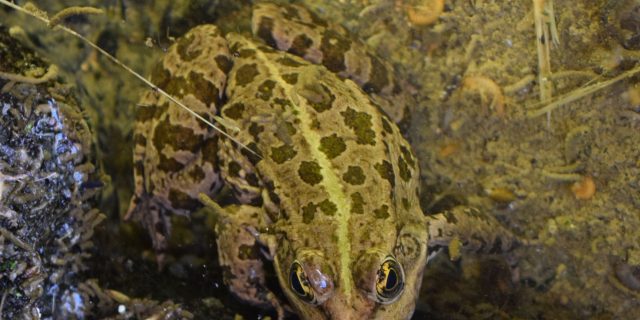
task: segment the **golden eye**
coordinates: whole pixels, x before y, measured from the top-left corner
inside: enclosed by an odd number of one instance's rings
[[[317,299],[316,301],[315,295],[304,270],[302,266],[298,261],[294,261],[290,269],[290,276],[289,278],[291,290],[301,299],[306,302],[312,304],[317,304]]]
[[[389,303],[394,301],[400,294],[403,290],[404,286],[404,276],[403,271],[399,263],[392,257],[388,255],[381,265],[377,273],[376,290],[376,296],[381,303]]]

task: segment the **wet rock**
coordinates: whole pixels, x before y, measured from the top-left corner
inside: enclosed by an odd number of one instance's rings
[[[84,262],[91,252],[93,229],[104,216],[94,209],[90,200],[103,185],[96,165],[92,133],[76,100],[69,89],[58,82],[39,79],[51,67],[31,51],[9,36],[5,28],[0,27],[0,166],[0,290],[3,319],[23,318],[34,319],[54,316],[64,308],[82,308],[63,303],[62,298],[66,292],[77,291],[75,284],[85,267]]]

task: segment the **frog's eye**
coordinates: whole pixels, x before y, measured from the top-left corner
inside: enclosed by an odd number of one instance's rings
[[[290,286],[293,292],[302,300],[308,303],[313,304],[317,304],[317,300],[314,293],[307,276],[302,266],[298,261],[294,261],[292,265],[291,265],[289,278]]]
[[[394,303],[401,294],[405,285],[405,278],[403,268],[393,255],[384,252],[376,249],[370,249],[362,253],[353,267],[353,276],[357,287],[371,300],[377,303],[386,304]]]
[[[404,273],[399,263],[391,256],[387,256],[384,260],[377,272],[377,279],[375,287],[376,295],[377,300],[382,303],[392,303],[400,294],[404,288]]]

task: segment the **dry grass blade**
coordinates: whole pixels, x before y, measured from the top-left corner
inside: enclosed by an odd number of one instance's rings
[[[59,28],[65,32],[81,40],[96,50],[120,67],[137,78],[155,91],[158,92],[177,105],[224,136],[256,156],[261,158],[261,156],[244,144],[226,132],[185,105],[177,99],[142,76],[97,45],[77,32],[62,25],[56,25],[55,28]],[[42,14],[40,10],[36,11],[32,9],[28,10],[6,0],[0,0],[0,4],[7,6],[37,19],[48,25],[51,25],[51,21],[47,18],[46,14]],[[234,131],[238,131],[238,128],[230,126],[228,122],[224,121],[218,117],[214,117],[216,121],[226,128]]]
[[[549,32],[545,25],[545,21],[543,13],[544,5],[545,0],[533,0],[534,15],[536,38],[536,43],[538,58],[538,81],[540,89],[540,100],[545,103],[551,99],[551,84],[548,78],[551,74],[549,36]]]
[[[560,106],[577,100],[612,85],[617,82],[640,73],[640,66],[639,66],[625,72],[613,78],[585,87],[580,88],[573,91],[558,98],[554,101],[541,108],[527,112],[527,117],[534,118],[545,114],[555,109]]]

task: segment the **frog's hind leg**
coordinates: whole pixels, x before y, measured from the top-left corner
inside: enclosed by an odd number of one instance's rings
[[[381,107],[392,120],[397,123],[404,122],[409,115],[407,111],[415,102],[412,96],[415,90],[412,85],[403,80],[398,78],[392,65],[379,57],[362,42],[350,36],[346,29],[339,25],[328,23],[300,5],[278,5],[270,3],[259,3],[254,6],[252,18],[252,31],[255,36],[262,39],[269,45],[280,50],[299,56],[312,63],[324,65],[327,69],[343,78],[351,79],[363,89],[372,99],[375,104]]]
[[[248,205],[229,205],[222,208],[215,202],[205,195],[201,195],[200,199],[217,216],[216,235],[218,249],[219,263],[223,270],[224,281],[232,293],[242,300],[262,308],[274,308],[279,319],[284,319],[285,307],[271,290],[267,287],[263,260],[267,255],[263,246],[254,231],[262,228],[263,223],[261,218],[263,214],[262,208]]]
[[[166,249],[171,227],[170,214],[187,215],[201,206],[198,197],[198,193],[215,194],[223,184],[218,173],[216,152],[218,137],[217,132],[155,91],[150,89],[141,99],[136,108],[136,123],[133,136],[134,144],[133,158],[135,190],[125,219],[139,220],[150,233],[155,251],[160,252]],[[226,41],[218,29],[211,25],[201,25],[191,30],[170,47],[162,61],[153,68],[151,81],[178,99],[194,112],[211,121],[222,105],[227,73],[232,63]]]

